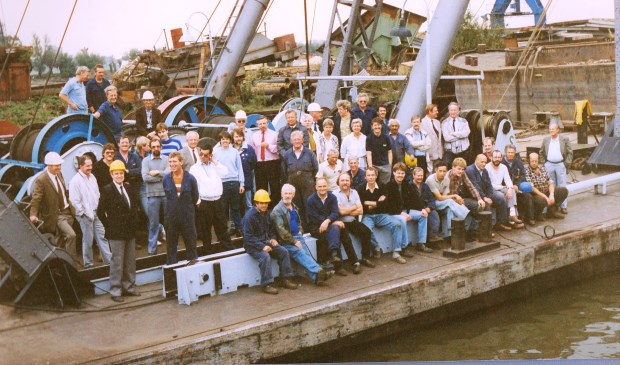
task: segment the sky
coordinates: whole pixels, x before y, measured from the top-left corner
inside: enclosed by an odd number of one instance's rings
[[[132,48],[145,49],[161,48],[165,46],[164,29],[169,39],[169,29],[184,27],[187,21],[196,37],[212,13],[211,26],[214,35],[219,34],[232,9],[234,0],[222,0],[217,12],[213,12],[219,0],[78,0],[62,46],[63,51],[74,55],[83,48],[100,55],[120,58]],[[34,33],[40,36],[47,35],[53,45],[59,45],[75,0],[0,0],[0,19],[4,24],[7,35],[15,35],[24,10],[29,2],[18,36],[24,45],[30,45]],[[294,32],[297,43],[304,43],[304,0],[272,0],[270,8],[260,29],[265,31],[270,38]],[[548,14],[548,22],[595,18],[613,18],[615,0],[542,0],[543,6],[552,1]],[[334,0],[306,0],[308,9],[308,29],[310,40],[324,40],[327,36]],[[428,4],[432,12],[439,0],[383,0],[388,4],[399,7],[405,6],[407,10],[426,16]],[[469,10],[478,17],[490,13],[494,0],[470,0]],[[507,26],[513,27],[533,25],[533,16],[506,17]],[[526,3],[522,0],[522,11],[528,10]]]

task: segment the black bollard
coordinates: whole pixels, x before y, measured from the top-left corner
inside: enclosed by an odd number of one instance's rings
[[[480,220],[479,224],[478,237],[479,242],[492,242],[492,211],[483,211],[478,213],[478,219]]]
[[[465,224],[464,220],[456,219],[452,219],[451,224],[451,250],[465,250]]]

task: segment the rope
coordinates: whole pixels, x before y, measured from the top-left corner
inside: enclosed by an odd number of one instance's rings
[[[10,48],[14,47],[17,40],[17,37],[22,24],[27,10],[30,3],[30,0],[28,0],[28,1],[24,10],[22,14],[22,16],[20,20],[15,34],[12,40]],[[10,57],[8,53],[7,52],[6,58],[0,71],[0,79],[4,73]]]
[[[542,26],[542,20],[545,19],[548,10],[553,1],[554,0],[549,0],[544,9],[528,41],[526,49],[522,53],[515,67],[515,72],[509,83],[506,87],[501,97],[497,103],[494,109],[498,109],[503,100],[514,81],[519,72],[520,66],[525,62],[526,58],[530,56],[530,51],[533,49],[532,42],[537,39],[540,34]]]
[[[190,54],[190,52],[187,52],[185,59],[180,67],[172,79],[172,82],[169,83],[170,87],[169,85],[164,91],[163,95],[166,95],[170,88],[171,87],[181,71],[185,67],[188,62]],[[201,31],[196,39],[200,39],[211,20],[216,11],[220,5],[222,1],[223,0],[218,0],[218,2],[216,6],[210,16],[209,16],[205,25]],[[213,52],[213,50],[210,51]]]
[[[75,0],[74,4],[71,11],[69,18],[67,21],[60,43],[57,49],[53,60],[49,68],[49,71],[43,89],[42,95],[39,99],[30,123],[27,128],[30,128],[34,122],[38,111],[42,102],[48,84],[51,77],[54,65],[55,65],[67,32],[69,26],[78,2],[78,0]]]

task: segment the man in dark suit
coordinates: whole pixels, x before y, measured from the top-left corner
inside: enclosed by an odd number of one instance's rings
[[[156,125],[163,121],[161,113],[158,108],[154,107],[154,94],[150,91],[145,91],[142,97],[143,102],[144,106],[137,109],[135,116],[137,126],[143,128],[147,131],[149,138],[156,136],[155,129]]]
[[[30,209],[30,221],[36,225],[39,221],[43,222],[39,229],[41,233],[50,233],[56,235],[57,246],[66,250],[72,257],[76,257],[75,243],[76,241],[76,235],[72,227],[75,211],[68,198],[68,192],[61,171],[63,160],[57,152],[48,152],[45,157],[44,161],[47,166],[45,171],[35,180]]]
[[[110,265],[110,293],[114,302],[124,302],[122,296],[141,296],[135,287],[136,268],[135,257],[135,235],[139,200],[135,190],[125,181],[125,166],[122,161],[116,160],[110,166],[110,171],[113,181],[102,189],[97,214],[105,228],[105,236],[108,240],[112,254]]]
[[[486,204],[485,205],[487,210],[491,207],[496,208],[496,229],[504,231],[510,231],[512,229],[508,222],[508,211],[506,199],[503,193],[494,190],[488,172],[485,168],[487,161],[487,157],[483,154],[479,154],[476,158],[474,164],[469,165],[465,170],[467,176],[474,186]]]

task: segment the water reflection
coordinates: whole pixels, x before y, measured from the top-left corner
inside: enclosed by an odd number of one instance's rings
[[[620,358],[620,272],[608,276],[592,279],[574,286],[553,291],[506,305],[489,309],[461,318],[436,324],[430,328],[396,334],[379,342],[356,346],[321,359],[327,362],[350,361],[439,361],[477,359],[483,360],[560,359]]]

